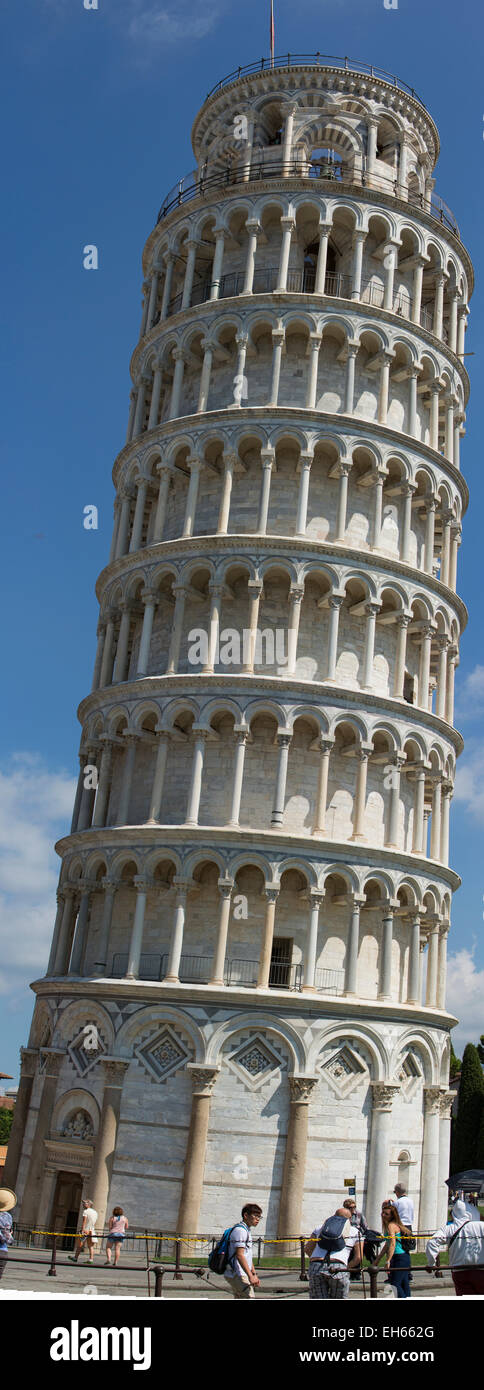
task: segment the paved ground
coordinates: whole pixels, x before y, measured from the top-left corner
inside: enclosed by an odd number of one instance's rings
[[[131,1255],[125,1264],[136,1265],[134,1269],[125,1269],[121,1263],[118,1270],[103,1267],[102,1257],[93,1265],[81,1263],[74,1265],[68,1262],[64,1253],[59,1256],[56,1278],[48,1277],[50,1257],[46,1252],[16,1248],[10,1255],[5,1273],[0,1285],[0,1299],[14,1291],[22,1291],[34,1297],[46,1296],[147,1298],[148,1294],[147,1274],[142,1262]],[[204,1278],[200,1279],[191,1271],[185,1274],[182,1281],[175,1281],[172,1272],[166,1271],[163,1282],[163,1294],[165,1298],[207,1298],[219,1301],[231,1300],[231,1295],[223,1279],[210,1274],[210,1285],[207,1281],[205,1263]],[[256,1295],[258,1299],[266,1298],[279,1301],[309,1299],[308,1284],[300,1282],[294,1270],[262,1271],[260,1288]],[[443,1280],[437,1280],[420,1269],[415,1271],[411,1296],[424,1299],[454,1295],[453,1284],[447,1271]],[[358,1281],[350,1285],[350,1297],[351,1301],[363,1299],[362,1283]],[[384,1284],[384,1274],[379,1274],[379,1297],[384,1298],[390,1286]],[[152,1298],[154,1295],[154,1277],[151,1273],[150,1280]],[[366,1293],[369,1298],[369,1280],[365,1279]]]

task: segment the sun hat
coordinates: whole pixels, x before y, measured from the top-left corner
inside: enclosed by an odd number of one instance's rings
[[[0,1187],[0,1211],[8,1211],[14,1208],[17,1203],[17,1198],[15,1192],[8,1188],[4,1187]]]

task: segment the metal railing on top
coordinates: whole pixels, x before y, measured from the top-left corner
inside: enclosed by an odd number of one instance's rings
[[[286,288],[288,293],[314,293],[316,269],[310,267],[288,271]],[[352,282],[350,275],[339,273],[328,273],[325,280],[324,294],[337,297],[350,298]],[[278,278],[278,266],[255,270],[252,290],[252,294],[270,293],[276,290]],[[245,279],[244,272],[231,272],[221,277],[219,287],[219,299],[235,296],[242,292]],[[190,308],[210,300],[213,281],[208,277],[193,286],[190,298]],[[169,301],[167,317],[171,317],[180,311],[182,302],[182,292]]]
[[[225,87],[243,76],[257,73],[262,71],[267,72],[274,68],[298,66],[312,66],[331,67],[350,72],[365,74],[388,83],[409,94],[426,110],[425,104],[413,88],[395,75],[358,59],[317,53],[308,55],[294,54],[289,53],[277,56],[272,59],[262,58],[258,61],[239,67],[216,83],[207,95],[206,100]]]
[[[224,984],[228,987],[256,988],[260,965],[259,959],[227,958],[224,969]],[[181,983],[209,983],[213,970],[213,956],[183,954],[180,959],[179,978]],[[303,984],[302,964],[272,960],[270,966],[269,987],[300,991]],[[143,953],[140,958],[139,979],[160,982],[166,975],[168,963],[168,954]],[[315,985],[317,991],[325,994],[342,995],[344,991],[344,971],[323,969],[316,970]],[[128,963],[128,952],[114,953],[111,971],[111,978],[122,978],[126,975]]]
[[[452,211],[439,195],[433,193],[429,196],[406,189],[406,197],[401,193],[395,173],[387,175],[374,171],[370,177],[367,172],[352,168],[337,160],[299,160],[284,161],[282,157],[270,158],[276,147],[270,145],[262,156],[254,152],[251,158],[250,168],[230,165],[211,173],[204,171],[198,174],[194,171],[181,179],[167,194],[160,208],[157,218],[157,224],[175,208],[197,197],[201,197],[222,189],[282,176],[304,180],[317,180],[327,193],[335,181],[345,184],[348,188],[356,187],[382,193],[387,196],[397,197],[410,206],[419,208],[448,228],[454,235],[460,238],[459,228]]]

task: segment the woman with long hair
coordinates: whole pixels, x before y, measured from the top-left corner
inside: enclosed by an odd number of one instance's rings
[[[411,1232],[402,1222],[395,1205],[390,1202],[384,1202],[381,1210],[384,1244],[374,1264],[378,1265],[384,1254],[386,1258],[385,1267],[389,1275],[389,1281],[396,1289],[397,1298],[407,1298],[411,1297],[410,1283],[409,1278],[411,1267],[410,1253],[406,1247],[405,1236],[411,1237]]]

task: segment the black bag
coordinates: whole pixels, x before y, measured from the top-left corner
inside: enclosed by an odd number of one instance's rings
[[[220,1275],[224,1275],[228,1262],[228,1253],[230,1236],[237,1226],[245,1226],[244,1222],[239,1221],[231,1228],[227,1228],[219,1241],[212,1251],[208,1258],[208,1266],[212,1272]],[[247,1231],[250,1228],[246,1227]]]
[[[345,1248],[345,1240],[341,1234],[347,1222],[348,1218],[335,1215],[326,1220],[319,1232],[318,1237],[318,1245],[325,1250],[325,1258],[329,1255],[340,1251]]]

